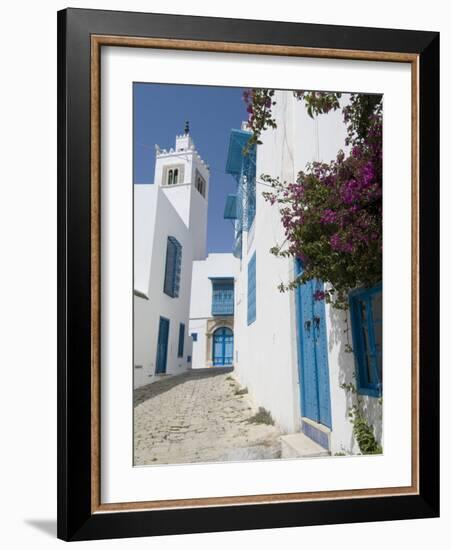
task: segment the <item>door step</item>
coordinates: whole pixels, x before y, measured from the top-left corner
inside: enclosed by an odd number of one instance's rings
[[[304,434],[326,450],[330,450],[330,440],[331,430],[327,427],[312,420],[308,418],[303,417],[302,419],[301,430]]]
[[[330,456],[330,452],[319,445],[303,433],[295,433],[281,436],[281,458],[302,458]]]

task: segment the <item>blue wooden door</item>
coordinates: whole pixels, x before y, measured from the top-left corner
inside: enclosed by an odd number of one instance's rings
[[[301,392],[301,412],[302,416],[331,428],[330,393],[325,312],[324,300],[315,300],[314,296],[315,292],[323,290],[323,282],[314,279],[296,288],[296,298],[297,306],[299,375]],[[297,261],[296,266],[297,275],[302,272],[302,264]]]
[[[168,344],[169,330],[169,320],[163,317],[160,317],[157,347],[156,370],[156,374],[162,374],[166,373],[167,359]]]
[[[225,366],[233,364],[233,331],[228,328],[224,327],[216,330],[213,335],[213,366]]]

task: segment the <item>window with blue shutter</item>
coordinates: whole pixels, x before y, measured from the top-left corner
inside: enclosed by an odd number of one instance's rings
[[[379,397],[382,393],[382,284],[369,289],[360,289],[352,292],[349,297],[352,328],[353,347],[356,364],[357,378],[357,389],[359,393]]]
[[[227,197],[223,215],[224,219],[236,220],[238,216],[237,194],[233,194],[229,193]]]
[[[178,350],[178,352],[177,356],[179,357],[183,357],[184,349],[185,326],[183,323],[180,323],[179,328]]]
[[[253,223],[256,212],[256,146],[249,143],[252,133],[248,131],[235,129],[231,131],[226,166],[226,172],[234,177],[237,183],[236,192],[228,196],[224,214],[225,219],[229,219],[234,220],[235,232],[235,237],[233,249],[233,255],[238,258],[242,258],[242,231],[249,231]]]
[[[248,264],[248,288],[247,297],[248,301],[247,304],[247,324],[249,325],[253,323],[256,319],[256,253],[254,253],[251,259]]]
[[[212,279],[212,315],[215,316],[234,315],[234,280],[230,278],[224,279]]]
[[[169,236],[167,240],[166,262],[165,269],[164,289],[164,293],[172,297],[178,297],[180,288],[181,267],[182,259],[182,246],[174,237]]]

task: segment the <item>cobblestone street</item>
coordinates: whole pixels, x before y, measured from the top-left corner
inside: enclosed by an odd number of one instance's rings
[[[266,459],[280,458],[280,433],[273,425],[247,422],[257,411],[247,394],[232,377],[232,368],[210,368],[191,371],[181,375],[164,378],[134,391],[134,465]]]

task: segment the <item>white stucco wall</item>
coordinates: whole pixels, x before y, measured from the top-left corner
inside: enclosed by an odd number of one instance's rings
[[[134,185],[134,289],[148,296],[150,276],[150,267],[153,250],[155,222],[158,192],[158,186],[154,185]]]
[[[349,315],[326,304],[326,314],[332,423],[332,429],[330,440],[332,453],[341,452],[348,452],[355,453],[359,452],[358,446],[353,437],[352,430],[353,426],[349,420],[348,412],[356,401],[356,396],[340,387],[343,383],[356,385],[354,354],[345,351],[345,346],[348,342],[352,347],[351,324]],[[338,149],[347,150],[345,143],[346,129],[343,123],[341,110],[317,116],[313,119],[309,117],[301,102],[291,99],[294,104],[295,114],[294,118],[297,122],[294,126],[294,164],[296,172],[303,168],[307,162],[313,161],[328,162],[335,160]],[[361,395],[360,399],[369,423],[374,427],[376,437],[381,443],[382,431],[382,407],[379,399],[367,396]],[[340,102],[343,106],[348,100],[345,94]]]
[[[154,181],[160,185],[174,206],[180,217],[192,231],[193,253],[193,258],[197,260],[205,259],[206,253],[206,241],[209,183],[210,172],[206,164],[197,151],[191,137],[182,135],[177,137],[175,149],[164,150],[158,149],[156,157]],[[172,166],[179,167],[179,179],[176,185],[167,185],[165,178],[167,169]],[[205,197],[195,188],[195,182],[196,170],[201,175],[205,182]]]
[[[278,291],[277,286],[278,282],[289,277],[290,265],[286,260],[280,260],[270,255],[265,245],[269,234],[278,231],[273,219],[269,219],[266,226],[259,227],[259,222],[256,218],[256,238],[248,253],[243,253],[242,271],[237,282],[235,325],[235,362],[235,374],[242,385],[247,387],[256,404],[267,409],[284,432],[295,432],[299,422],[296,372],[294,371],[295,361],[295,342],[291,330],[294,302],[291,295],[287,293],[283,294]],[[247,265],[255,250],[256,254],[256,320],[251,324],[247,325]],[[265,218],[261,208],[259,215]]]
[[[192,341],[192,368],[205,368],[211,358],[207,358],[207,342],[205,333],[207,329],[207,320],[212,318],[211,305],[212,307],[212,285],[210,277],[230,277],[235,279],[239,270],[239,260],[229,253],[210,253],[204,261],[194,261],[193,264],[190,311],[189,334],[197,333],[197,341]]]
[[[192,264],[192,240],[190,232],[179,216],[164,192],[159,186],[135,186],[135,243],[138,239],[138,230],[142,232],[153,226],[153,231],[145,234],[153,236],[153,244],[142,249],[146,251],[151,248],[150,269],[146,270],[148,259],[146,255],[135,255],[135,273],[149,273],[146,286],[148,301],[138,296],[134,296],[134,357],[135,387],[155,381],[156,351],[160,316],[170,319],[167,365],[167,374],[176,374],[184,371],[190,366],[187,361],[189,316]],[[163,293],[167,240],[167,236],[174,236],[182,246],[182,264],[179,297],[173,298]],[[150,211],[154,214],[153,220],[138,203],[151,196],[156,197],[156,207]],[[182,358],[177,357],[180,322],[185,324],[185,337],[184,354]],[[140,217],[142,216],[149,219],[145,222]],[[154,188],[151,192],[146,187]]]
[[[296,358],[296,343],[292,330],[295,310],[293,296],[289,293],[280,293],[277,287],[279,283],[288,280],[293,263],[270,255],[269,249],[276,243],[282,242],[284,238],[283,231],[277,211],[264,201],[261,193],[268,188],[257,183],[256,214],[253,227],[249,231],[251,238],[248,244],[248,234],[244,233],[242,267],[237,284],[236,307],[236,350],[239,356],[235,366],[235,373],[241,384],[247,386],[257,405],[268,409],[277,423],[285,433],[299,430],[299,401],[297,387]],[[292,179],[292,163],[286,162],[288,156],[292,155],[290,143],[287,139],[286,132],[291,130],[288,126],[281,131],[265,132],[262,145],[257,148],[257,182],[262,173],[279,175],[286,179]],[[256,321],[247,326],[247,266],[255,250],[256,254]],[[286,120],[290,125],[291,117],[287,112]]]
[[[226,277],[234,278],[238,275],[240,261],[230,253],[210,253],[205,260],[193,262],[192,289],[191,293],[190,314],[190,319],[201,318],[207,318],[211,317],[212,292],[212,286],[209,277]]]
[[[138,387],[155,381],[157,346],[160,316],[170,320],[166,374],[178,374],[192,366],[187,357],[193,355],[189,331],[189,315],[193,259],[205,260],[208,200],[209,169],[195,149],[193,141],[189,135],[176,136],[175,149],[163,150],[157,147],[154,180],[154,185],[134,185],[134,386]],[[174,299],[163,292],[165,272],[167,237],[174,236],[182,246],[182,263],[179,296]],[[179,168],[179,183],[168,186],[164,178],[167,167]],[[207,183],[204,198],[194,186],[194,176],[197,170]],[[185,324],[184,357],[177,357],[180,323]]]
[[[206,256],[207,230],[208,200],[208,185],[205,197],[200,194],[193,185],[191,185],[190,216],[190,230],[192,235],[193,249],[193,260],[203,260]]]
[[[352,432],[352,425],[349,420],[348,413],[351,407],[356,404],[357,395],[340,387],[343,383],[356,385],[356,371],[353,353],[345,351],[345,347],[348,342],[352,347],[351,322],[349,313],[334,308],[326,304],[326,318],[328,339],[329,369],[331,393],[332,426],[331,439],[331,453],[344,452],[358,453],[359,449]],[[382,405],[380,399],[360,394],[361,406],[369,424],[373,426],[377,441],[382,444]]]
[[[206,319],[190,319],[189,324],[189,330],[190,340],[193,333],[197,333],[197,341],[191,341],[192,351],[192,369],[201,368],[205,368],[207,365],[207,357],[206,352],[207,342],[206,335],[207,323]]]
[[[243,239],[243,257],[236,285],[235,332],[235,351],[239,353],[235,365],[235,374],[242,384],[248,387],[257,404],[269,410],[280,427],[287,432],[299,431],[301,422],[296,326],[295,292],[280,293],[277,287],[280,282],[287,282],[293,278],[293,260],[277,258],[269,253],[270,247],[284,242],[285,237],[277,207],[272,206],[263,199],[262,194],[268,188],[258,181],[261,174],[269,174],[286,182],[295,181],[297,173],[313,161],[329,162],[335,158],[339,149],[345,150],[345,128],[340,110],[313,118],[309,117],[302,102],[295,99],[291,92],[276,91],[274,112],[278,129],[269,129],[262,134],[262,142],[257,151],[257,205],[254,226],[250,231],[249,245],[246,232]],[[355,382],[354,355],[343,350],[348,338],[344,314],[326,305],[332,423],[331,452],[359,452],[352,436],[352,425],[349,421],[348,411],[354,397],[339,386],[344,382]],[[247,327],[247,263],[256,250],[257,272],[257,317],[254,323]],[[375,428],[376,437],[381,437],[381,406],[378,399],[362,396],[362,401],[370,422]]]

